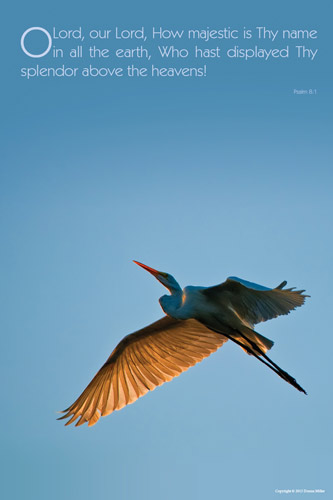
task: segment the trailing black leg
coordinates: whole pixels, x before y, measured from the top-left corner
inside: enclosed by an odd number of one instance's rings
[[[226,334],[225,332],[207,325],[204,325],[209,327],[212,330],[226,337],[244,349],[250,354],[252,355],[262,363],[269,367],[273,371],[279,375],[282,379],[289,383],[302,393],[307,394],[305,390],[297,383],[296,379],[283,370],[275,363],[251,340],[244,334],[238,330],[235,330],[235,334],[242,337],[251,347],[242,343],[232,336],[232,333]],[[264,361],[261,356],[267,360],[268,362]]]

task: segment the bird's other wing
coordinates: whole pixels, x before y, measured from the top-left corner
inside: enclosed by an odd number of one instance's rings
[[[232,309],[240,319],[246,322],[252,327],[256,324],[274,318],[278,316],[287,314],[292,310],[302,305],[308,295],[303,294],[304,290],[296,290],[293,288],[286,289],[282,288],[288,283],[284,281],[275,288],[271,289],[236,277],[229,277],[225,282],[219,285],[207,288],[202,291],[209,299],[228,307]]]
[[[62,413],[66,414],[59,419],[71,417],[66,426],[79,418],[77,425],[82,425],[87,421],[89,426],[94,425],[100,418],[133,402],[143,395],[177,376],[221,347],[228,340],[223,336],[210,330],[194,319],[178,320],[166,316],[147,327],[125,337],[118,345],[87,387],[75,402]]]

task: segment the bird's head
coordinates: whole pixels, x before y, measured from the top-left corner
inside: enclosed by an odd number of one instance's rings
[[[175,293],[181,291],[181,287],[180,286],[173,276],[167,273],[156,270],[152,268],[134,260],[133,262],[149,272],[172,293]]]

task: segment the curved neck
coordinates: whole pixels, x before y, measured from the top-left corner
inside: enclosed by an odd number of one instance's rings
[[[165,295],[161,297],[160,297],[159,301],[161,306],[163,310],[166,314],[175,318],[178,318],[178,314],[177,312],[181,306],[182,304],[183,292],[180,288],[171,290],[170,288],[171,295]]]
[[[175,281],[171,284],[167,285],[167,287],[172,295],[177,295],[182,294],[182,290],[179,284]]]

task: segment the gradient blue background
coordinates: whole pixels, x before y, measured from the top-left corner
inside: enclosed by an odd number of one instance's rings
[[[235,2],[230,6],[209,0],[195,6],[192,2],[124,2],[120,8],[98,0],[88,5],[60,0],[52,5],[36,1],[7,6],[3,84],[4,149],[0,183],[1,250],[2,412],[2,498],[45,500],[78,498],[141,499],[267,499],[279,497],[274,489],[297,488],[325,488],[327,498],[332,490],[331,467],[331,357],[332,181],[330,57],[329,52],[331,17],[325,2]],[[158,299],[165,291],[151,276],[132,264],[132,258],[173,274],[181,284],[213,285],[231,274],[272,287],[287,278],[289,285],[307,289],[312,298],[298,311],[256,328],[275,342],[271,357],[294,376],[310,394],[304,396],[230,343],[205,361],[126,408],[100,420],[96,427],[64,428],[55,413],[73,402],[124,335],[161,317]],[[105,26],[234,27],[315,28],[321,37],[310,46],[321,49],[315,61],[225,61],[212,66],[207,78],[152,80],[22,80],[18,68],[36,63],[20,52],[19,39],[25,28],[36,26],[63,28]],[[293,96],[293,88],[317,88],[317,96]]]

